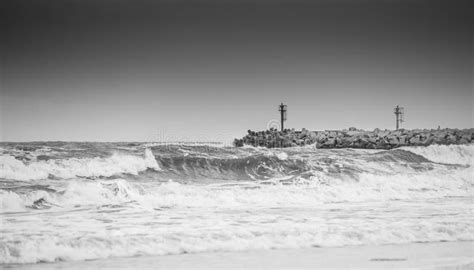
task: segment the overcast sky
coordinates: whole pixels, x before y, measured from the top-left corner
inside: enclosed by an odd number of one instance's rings
[[[281,101],[288,105],[287,128],[321,130],[354,127],[367,129],[382,128],[394,129],[395,124],[394,107],[398,104],[406,108],[405,128],[473,127],[473,64],[472,1],[420,1],[412,0],[390,1],[345,1],[341,0],[275,1],[209,1],[75,0],[21,1],[0,4],[4,12],[1,57],[0,140],[7,141],[53,140],[108,141],[209,140],[223,141],[243,136],[248,129],[263,130],[272,119],[279,119],[277,106]]]

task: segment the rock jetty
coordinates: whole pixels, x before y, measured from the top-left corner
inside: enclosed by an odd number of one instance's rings
[[[263,131],[254,131],[248,130],[248,134],[241,139],[234,139],[234,146],[240,147],[245,145],[258,146],[271,148],[280,147],[278,148],[309,145],[316,143],[316,148],[352,148],[375,149],[390,149],[405,146],[425,146],[433,144],[449,145],[452,144],[466,144],[474,142],[474,128],[468,129],[420,129],[408,130],[404,129],[394,130],[386,130],[376,129],[372,131],[361,130],[354,128],[350,128],[345,130],[310,131],[305,129],[296,132],[294,129],[288,129],[281,131],[274,129]]]

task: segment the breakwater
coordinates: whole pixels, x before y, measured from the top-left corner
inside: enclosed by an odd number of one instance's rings
[[[351,148],[374,149],[390,149],[405,146],[425,146],[435,144],[445,145],[456,144],[467,144],[474,141],[474,128],[466,129],[420,129],[408,130],[404,129],[394,130],[386,130],[376,129],[372,131],[361,130],[354,128],[350,128],[345,130],[310,131],[305,129],[298,131],[291,129],[287,129],[283,131],[272,129],[264,131],[254,131],[248,130],[248,134],[242,138],[234,140],[234,146],[240,147],[246,145],[266,147],[270,148],[281,147],[291,147],[308,145],[316,143],[316,148]]]

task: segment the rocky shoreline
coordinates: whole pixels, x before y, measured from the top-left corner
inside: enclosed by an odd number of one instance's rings
[[[394,130],[386,130],[376,129],[372,131],[361,130],[354,128],[350,128],[345,130],[310,131],[305,129],[298,131],[291,129],[280,131],[273,129],[257,132],[249,130],[247,135],[240,139],[234,139],[234,146],[240,147],[245,145],[258,146],[270,148],[276,148],[301,146],[315,144],[317,148],[351,148],[374,149],[390,149],[405,146],[425,146],[435,144],[445,145],[458,144],[468,144],[474,141],[474,128],[466,129],[420,129],[408,130],[404,129]]]

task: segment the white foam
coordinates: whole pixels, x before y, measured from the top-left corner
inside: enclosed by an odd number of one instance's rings
[[[3,190],[0,190],[0,200],[1,204],[0,212],[10,212],[21,211],[25,210],[25,199],[21,198],[20,195],[14,192],[7,191]]]
[[[400,201],[358,204],[354,203],[320,204],[317,196],[321,190],[306,191],[292,186],[270,186],[254,189],[237,188],[225,189],[217,185],[210,187],[188,186],[170,182],[140,195],[138,191],[122,181],[111,181],[107,187],[105,182],[70,185],[64,195],[64,202],[74,200],[75,192],[83,203],[116,203],[119,208],[95,207],[68,212],[63,210],[56,213],[45,214],[38,212],[34,217],[30,215],[11,217],[19,222],[5,222],[3,229],[10,232],[5,234],[0,245],[0,263],[20,263],[53,262],[59,260],[81,260],[127,256],[177,254],[195,252],[234,251],[282,248],[305,248],[313,246],[334,246],[408,243],[418,241],[447,241],[472,240],[474,231],[469,213],[469,203],[447,199],[434,204],[421,199],[416,202],[406,202]],[[125,206],[124,202],[139,202]]]
[[[177,254],[183,253],[284,248],[303,248],[317,246],[375,245],[439,241],[472,241],[474,237],[472,209],[473,166],[456,166],[428,163],[418,164],[390,162],[376,162],[353,158],[344,151],[330,151],[330,160],[318,160],[328,154],[310,153],[307,164],[314,166],[310,176],[292,178],[287,175],[279,179],[225,182],[210,184],[182,184],[175,182],[134,181],[125,179],[103,180],[90,180],[78,179],[38,181],[57,191],[39,190],[17,192],[0,190],[1,209],[7,217],[2,224],[2,240],[0,244],[0,263],[34,263],[42,261],[52,262],[58,260],[81,260],[127,256]],[[150,167],[158,168],[150,150],[144,157],[117,157],[119,164],[112,163],[113,158],[87,160],[97,165],[114,166],[114,169],[101,169],[75,161],[41,162],[26,165],[16,160],[8,160],[20,170],[27,169],[26,174],[37,173],[31,165],[41,164],[39,172],[56,172],[67,167],[69,175],[85,172],[107,174],[118,171],[139,171]],[[409,148],[408,151],[423,151],[427,159],[446,154],[453,163],[466,165],[473,154],[471,146],[450,146],[430,149]],[[51,208],[36,210],[30,208],[38,199],[44,199]],[[353,169],[353,174],[347,174],[342,171]],[[282,152],[272,150],[275,156]],[[28,212],[10,214],[19,211]],[[440,154],[435,151],[446,151]]]
[[[279,160],[286,160],[288,158],[288,154],[284,152],[279,152],[281,153],[277,153],[276,155]]]
[[[317,223],[301,225],[290,229],[291,224],[280,222],[271,229],[266,229],[253,225],[226,231],[218,225],[214,226],[214,231],[202,227],[201,230],[182,233],[178,230],[164,231],[151,237],[114,234],[93,235],[80,237],[44,238],[35,237],[20,244],[0,243],[0,263],[28,263],[64,261],[73,261],[130,256],[159,255],[224,251],[241,251],[289,248],[309,248],[313,246],[324,246],[328,247],[341,246],[340,243],[348,243],[352,245],[360,245],[366,243],[374,245],[410,243],[413,239],[423,241],[428,239],[422,235],[436,236],[440,239],[452,241],[461,241],[469,239],[469,234],[473,230],[461,225],[454,224],[447,230],[458,230],[463,233],[451,237],[447,232],[439,233],[436,228],[430,227],[409,225],[404,232],[394,232],[392,228],[379,229],[363,227],[357,224],[332,230]],[[416,228],[424,228],[424,232],[417,231]],[[318,225],[322,227],[311,228]]]
[[[136,200],[144,200],[146,197],[141,198],[139,187],[130,185],[126,180],[120,179],[109,181],[90,181],[70,180],[63,189],[58,188],[57,192],[47,192],[43,190],[37,190],[24,194],[19,194],[9,191],[0,190],[0,199],[2,207],[0,212],[8,212],[25,211],[29,207],[33,207],[36,200],[43,199],[51,205],[63,208],[68,208],[78,206],[102,205],[107,204],[119,204]]]
[[[151,182],[147,183],[139,182],[135,183],[122,179],[98,181],[69,180],[66,186],[56,188],[58,192],[53,193],[40,190],[21,195],[9,192],[0,193],[3,207],[2,211],[11,212],[29,206],[36,200],[43,198],[49,202],[62,207],[85,205],[119,204],[132,201],[145,209],[166,207],[171,208],[243,208],[248,207],[311,206],[325,203],[400,200],[414,200],[440,198],[452,196],[470,196],[472,191],[474,167],[453,169],[440,166],[439,168],[421,173],[407,170],[405,173],[387,174],[382,171],[366,172],[360,173],[356,179],[339,175],[335,177],[324,172],[314,171],[312,177],[291,179],[287,178],[264,180],[268,184],[264,185],[254,182],[240,182],[233,185],[210,184],[206,185],[188,185],[171,182],[160,184]],[[288,186],[287,181],[293,182]]]
[[[25,211],[27,207],[31,207],[35,201],[44,198],[50,198],[51,194],[43,190],[38,190],[24,194],[18,194],[12,191],[0,190],[0,198],[1,206],[0,213],[16,212]]]
[[[136,175],[140,172],[149,169],[160,170],[159,166],[150,149],[146,149],[144,157],[120,154],[114,154],[110,157],[106,158],[88,158],[80,159],[74,158],[58,160],[38,161],[26,164],[9,155],[4,155],[0,156],[0,178],[19,180],[25,180],[46,179],[50,175],[60,178],[68,179],[78,177],[108,177],[123,173]]]
[[[57,192],[35,191],[21,195],[11,192],[2,191],[0,195],[3,211],[40,211],[33,215],[15,215],[3,224],[4,233],[0,248],[0,263],[35,263],[40,261],[77,260],[144,255],[178,254],[182,253],[284,248],[305,248],[313,245],[326,246],[408,243],[418,241],[453,241],[474,239],[474,226],[469,215],[470,201],[452,201],[448,198],[464,198],[472,196],[472,167],[452,169],[439,164],[434,170],[423,172],[408,171],[399,174],[385,175],[381,173],[360,173],[358,180],[332,177],[325,173],[315,174],[311,179],[301,179],[288,186],[279,181],[288,179],[273,179],[264,185],[253,182],[241,182],[220,184],[190,185],[176,183],[134,182],[123,179],[95,181],[91,180],[68,180],[63,188],[56,187]],[[32,210],[26,208],[42,197],[54,207],[48,210]],[[436,203],[428,202],[435,199]]]

